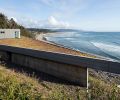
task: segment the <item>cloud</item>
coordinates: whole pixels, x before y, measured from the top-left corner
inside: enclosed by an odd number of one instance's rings
[[[48,20],[50,24],[55,25],[59,25],[59,22],[52,16],[50,16],[50,18]]]
[[[87,7],[87,3],[86,0],[39,0],[41,1],[47,6],[51,7],[60,11],[61,12],[74,13],[78,11],[86,8]]]
[[[45,7],[50,9],[51,11],[52,9],[51,16],[52,14],[55,18],[60,19],[64,21],[65,19],[65,21],[69,21],[70,19],[70,22],[72,18],[73,19],[77,15],[81,14],[82,11],[88,7],[88,2],[85,2],[88,0],[38,0],[39,2],[45,6]]]
[[[48,26],[61,28],[68,28],[70,26],[69,23],[61,21],[58,21],[55,17],[51,16],[48,18]]]
[[[17,19],[18,18],[13,17],[9,18],[10,20],[11,18],[16,22],[18,22]]]
[[[28,28],[69,28],[70,27],[69,23],[61,21],[58,21],[54,16],[50,16],[48,19],[44,20],[38,20],[32,19],[25,17],[20,19],[16,19],[18,23]]]
[[[32,19],[25,17],[24,18],[18,19],[18,23],[28,28],[32,27],[30,28],[36,28],[41,27],[40,21]]]
[[[65,22],[57,20],[56,17],[52,16],[48,17],[48,19],[44,20],[38,19],[34,19],[27,16],[23,16],[21,13],[15,12],[11,10],[8,10],[0,8],[1,11],[4,12],[5,15],[8,16],[9,19],[13,18],[15,21],[21,25],[25,26],[25,27],[40,28],[68,28],[70,26],[68,22]]]
[[[2,9],[3,7],[2,11],[0,6],[0,9],[1,11],[5,12],[5,13],[9,18],[14,17],[15,20],[20,24],[26,27],[52,27],[65,28],[70,27],[70,24],[69,25],[68,21],[70,22],[72,17],[73,19],[74,17],[72,16],[74,16],[76,12],[83,8],[82,2],[85,0],[58,0],[60,1],[56,0],[35,0],[35,2],[32,1],[32,2],[27,3],[26,8],[26,9],[30,11],[26,12],[27,11],[20,8],[21,10],[19,13],[17,6],[11,6],[9,10],[9,7],[6,7],[6,9],[3,5]],[[44,20],[45,17],[48,17],[48,19]],[[37,14],[36,13],[39,14],[37,16],[33,16]],[[44,11],[43,12],[43,7],[45,7]],[[32,20],[30,17],[28,16],[32,16]],[[33,13],[35,13],[36,14],[32,14]],[[49,9],[51,10],[48,10]],[[32,12],[33,11],[35,12]],[[59,19],[61,20],[58,20]]]

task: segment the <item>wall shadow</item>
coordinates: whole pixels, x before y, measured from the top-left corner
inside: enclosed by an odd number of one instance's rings
[[[49,82],[62,84],[67,85],[79,86],[79,84],[76,84],[76,83],[65,80],[62,79],[48,74],[40,71],[38,71],[34,69],[27,67],[18,65],[18,64],[11,63],[10,61],[3,61],[3,63],[5,66],[7,68],[16,71],[14,72],[26,73],[28,76],[37,78],[37,80],[38,78],[40,82],[46,81]]]

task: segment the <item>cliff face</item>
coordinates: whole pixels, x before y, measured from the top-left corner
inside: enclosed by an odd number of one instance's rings
[[[34,35],[31,33],[24,27],[23,26],[16,23],[13,18],[9,19],[8,20],[7,16],[3,15],[5,14],[0,13],[0,28],[3,29],[9,28],[10,29],[20,29],[21,31],[21,35],[32,38],[34,38]]]

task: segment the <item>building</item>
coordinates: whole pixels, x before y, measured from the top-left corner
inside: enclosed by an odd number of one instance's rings
[[[0,29],[0,39],[11,38],[20,38],[20,29]]]

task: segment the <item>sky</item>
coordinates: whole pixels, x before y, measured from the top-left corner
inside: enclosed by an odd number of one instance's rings
[[[94,31],[120,31],[120,0],[0,0],[0,11],[10,18],[12,18],[18,23],[26,27],[41,28],[54,28],[52,27],[61,28],[75,28],[83,30]]]

